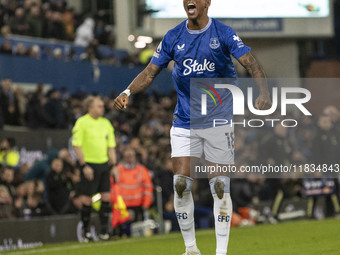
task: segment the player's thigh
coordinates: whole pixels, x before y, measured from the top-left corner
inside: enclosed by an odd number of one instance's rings
[[[171,144],[172,153],[171,153],[173,165],[173,170],[174,174],[190,176],[190,170],[193,163],[196,159],[201,157],[203,150],[203,139],[196,136],[194,132],[189,129],[180,128],[176,127],[172,127],[170,132]]]
[[[224,125],[226,126],[221,126],[217,127],[204,129],[200,130],[199,134],[204,140],[204,149],[205,160],[211,163],[216,164],[228,165],[229,164],[234,164],[234,128],[230,126]]]
[[[171,157],[173,158],[184,157],[195,157],[200,158],[202,154],[203,150],[203,139],[199,138],[195,133],[195,132],[188,129],[180,128],[176,127],[172,127],[170,131],[171,149]]]

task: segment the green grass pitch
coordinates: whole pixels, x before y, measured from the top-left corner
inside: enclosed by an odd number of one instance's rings
[[[335,255],[340,254],[340,219],[331,219],[333,220],[311,221],[297,221],[286,223],[282,223],[275,225],[261,225],[253,227],[248,227],[232,229],[230,239],[228,251],[228,255]],[[74,243],[70,243],[47,245],[40,248],[17,251],[3,252],[3,254],[10,255],[40,254],[53,255],[154,255],[181,255],[184,251],[184,246],[181,235],[178,232],[166,235],[157,235],[146,238],[133,238],[114,241],[84,244]],[[197,231],[196,236],[198,245],[203,255],[215,255],[215,237],[213,229],[204,231]]]

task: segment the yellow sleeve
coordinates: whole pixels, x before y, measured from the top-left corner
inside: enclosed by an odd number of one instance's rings
[[[81,124],[81,121],[79,120],[77,120],[74,127],[73,126],[72,133],[72,145],[74,146],[81,147],[83,143],[84,130]]]
[[[109,148],[116,147],[116,142],[114,133],[114,129],[111,123],[108,120],[108,130],[109,130],[108,134],[108,138],[107,145]]]
[[[18,165],[20,157],[19,153],[16,151],[12,151],[8,153],[6,157],[6,164],[12,167],[14,167]]]

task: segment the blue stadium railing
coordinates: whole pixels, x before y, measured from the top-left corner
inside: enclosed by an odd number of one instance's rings
[[[88,93],[96,93],[109,95],[113,92],[122,92],[138,73],[142,71],[142,67],[135,67],[107,65],[99,63],[94,64],[88,61],[65,61],[48,58],[48,55],[42,55],[39,60],[33,58],[17,56],[3,55],[0,54],[0,79],[11,78],[14,83],[41,83],[50,84],[56,89],[65,87],[72,93],[80,91]],[[78,56],[85,51],[84,47],[75,46],[71,43],[20,36],[8,36],[5,38],[0,36],[0,46],[6,38],[11,41],[13,48],[19,43],[23,43],[28,48],[33,45],[37,45],[41,48],[48,47],[52,50],[56,48],[61,48],[65,56],[72,47]],[[158,93],[163,94],[170,94],[173,90],[171,73],[165,69],[157,78],[149,91],[154,90]],[[105,46],[100,46],[101,54],[107,56],[114,55],[116,59],[122,59],[128,52],[110,48]],[[45,54],[42,49],[40,54]]]

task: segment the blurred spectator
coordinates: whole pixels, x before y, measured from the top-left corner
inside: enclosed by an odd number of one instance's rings
[[[133,211],[132,216],[133,214],[132,221],[140,221],[144,219],[150,206],[151,206],[153,198],[153,186],[151,177],[149,171],[142,165],[137,162],[136,155],[135,151],[131,149],[127,149],[124,153],[123,161],[122,164],[118,165],[117,182],[119,185],[121,190],[121,194],[125,203],[129,210]]]
[[[274,133],[269,135],[265,138],[261,148],[261,156],[264,162],[273,166],[288,166],[292,161],[291,156],[293,152],[292,146],[287,138],[288,134],[287,128],[277,123],[274,127]],[[286,180],[280,179],[282,178],[281,173],[277,173],[276,176],[271,176],[271,179],[267,179],[266,182],[268,184],[270,191],[269,195],[269,199],[272,199],[272,208],[271,212],[273,217],[277,218],[279,212],[284,198],[288,196],[287,189]]]
[[[95,29],[94,35],[95,33],[95,38],[98,40],[99,44],[103,44],[104,45],[108,44],[111,31],[110,27],[105,21],[105,17],[106,15],[105,10],[100,10],[96,16],[95,18],[96,22]]]
[[[4,114],[1,103],[0,104],[0,129],[2,129],[4,124],[4,118],[3,114]]]
[[[329,116],[332,122],[332,129],[337,137],[338,141],[340,141],[340,114],[338,109],[334,106],[330,105],[325,108],[323,112],[324,115]]]
[[[80,180],[80,171],[78,167],[77,168],[75,159],[73,159],[71,154],[69,150],[67,149],[63,149],[59,151],[58,156],[59,158],[63,160],[63,162],[64,168],[63,166],[64,171],[68,178],[72,181],[72,185],[69,186],[70,189],[74,190],[75,188],[75,184],[79,182]]]
[[[22,43],[18,43],[15,48],[15,50],[14,54],[17,56],[27,56],[27,53],[25,45]]]
[[[171,230],[174,231],[179,230],[179,226],[178,223],[174,209],[174,199],[173,178],[172,165],[172,161],[173,160],[169,159],[165,162],[164,168],[162,169],[158,172],[157,181],[159,185],[162,189],[162,193],[163,213],[163,218],[166,220],[170,220],[171,222]]]
[[[15,150],[15,142],[14,138],[6,138],[2,140],[0,146],[0,165],[12,167],[17,167],[19,163],[20,157],[19,151]]]
[[[173,178],[172,165],[172,161],[173,160],[169,159],[165,162],[164,168],[159,171],[158,173],[157,180],[159,184],[162,189],[162,199],[165,211],[174,213],[173,200],[173,196],[174,192],[173,187]]]
[[[15,190],[12,184],[14,177],[14,170],[10,167],[5,167],[1,168],[0,166],[0,219],[3,218],[10,218],[14,217],[13,210],[13,205],[15,193]]]
[[[0,50],[0,54],[8,55],[12,55],[12,45],[10,40],[4,40],[2,45],[1,46]]]
[[[26,14],[28,14],[29,13],[31,8],[33,4],[33,1],[31,0],[24,0],[24,4],[23,6],[25,13]]]
[[[232,180],[231,185],[231,192],[233,195],[233,211],[239,213],[239,209],[243,207],[250,207],[254,205],[258,204],[259,200],[255,187],[257,183],[257,179],[252,178],[242,179],[237,178]]]
[[[313,159],[315,164],[329,164],[327,165],[338,163],[338,159],[340,151],[339,150],[339,145],[340,141],[336,135],[333,131],[333,125],[331,117],[325,115],[321,115],[318,120],[318,129],[314,139],[313,146]]]
[[[48,127],[53,128],[61,128],[65,127],[64,118],[64,113],[60,97],[60,95],[59,91],[52,89],[54,90],[49,91],[48,95],[47,96],[49,97],[47,103],[44,105],[47,115],[49,115],[49,119],[52,120],[49,124]]]
[[[266,163],[273,165],[289,165],[291,162],[291,155],[293,151],[292,146],[287,138],[288,138],[288,129],[280,124],[276,124],[274,128],[274,133],[269,135],[264,139],[262,153],[263,157],[268,159]]]
[[[40,59],[41,57],[40,47],[38,45],[34,45],[30,47],[27,52],[28,56],[36,59]]]
[[[18,87],[14,90],[14,94],[16,102],[16,104],[18,112],[18,116],[17,123],[20,123],[20,125],[24,125],[25,121],[24,118],[26,111],[27,100],[22,89]]]
[[[18,102],[16,98],[12,87],[12,83],[11,79],[4,79],[2,82],[2,94],[0,91],[1,97],[3,101],[4,116],[5,118],[5,124],[10,125],[20,125],[20,120],[19,122],[20,116],[19,108],[18,106]]]
[[[72,180],[67,176],[67,172],[65,170],[63,160],[59,158],[57,158],[52,161],[50,170],[47,175],[46,180],[48,196],[48,200],[52,208],[56,213],[61,214],[68,213],[73,210],[71,210],[72,205],[71,194],[71,188],[73,185]]]
[[[74,29],[75,18],[74,17],[74,13],[73,9],[69,9],[65,11],[63,15],[63,20],[65,31],[66,36],[66,40],[73,41],[74,41],[75,36]]]
[[[25,183],[26,191],[26,195],[27,193],[26,199],[23,204],[22,210],[27,218],[31,217],[42,216],[46,216],[51,214],[51,212],[44,200],[43,198],[43,194],[45,190],[45,188],[43,182],[38,180],[32,180],[34,181],[29,181]]]
[[[6,78],[2,80],[0,86],[0,107],[2,119],[4,122],[9,112],[9,106],[14,103],[14,98],[12,88],[11,89],[12,82],[10,79]]]
[[[52,0],[52,5],[51,7],[53,11],[54,9],[54,11],[63,13],[66,10],[67,4],[64,0],[55,0],[53,2]]]
[[[12,202],[13,204],[12,198],[9,193],[7,188],[3,185],[0,185],[0,219],[5,219],[12,218],[14,217],[13,213],[13,209]]]
[[[29,27],[27,23],[26,22],[25,13],[23,8],[20,7],[15,10],[15,16],[11,19],[9,24],[12,32],[15,34],[24,35],[26,34]]]
[[[2,110],[2,112],[5,124],[9,124],[8,123],[11,118],[10,115],[14,113],[13,109],[15,108],[15,99],[14,94],[12,88],[12,80],[7,78],[1,81],[0,94],[0,102]]]
[[[1,35],[5,37],[11,35],[12,33],[12,32],[9,26],[5,25],[6,26],[1,27]]]
[[[55,123],[55,120],[46,112],[45,105],[47,103],[47,99],[44,96],[42,92],[42,87],[38,86],[36,91],[32,96],[30,100],[28,101],[26,115],[27,121],[27,125],[32,128],[42,128],[46,127],[51,126]]]
[[[58,153],[56,150],[50,149],[47,153],[47,158],[43,160],[36,162],[33,166],[27,173],[25,177],[25,181],[29,181],[38,180],[45,181],[45,177],[50,168],[51,164],[54,159],[58,157]]]
[[[53,51],[53,55],[54,59],[61,60],[63,59],[62,49],[60,48],[55,48]]]
[[[43,21],[40,14],[40,9],[38,5],[32,5],[26,21],[28,25],[28,28],[27,35],[35,37],[42,37],[43,25]]]
[[[80,58],[81,60],[90,61],[101,59],[100,52],[99,54],[98,47],[98,41],[95,39],[90,42],[90,43],[86,48],[84,53],[81,54]]]
[[[339,138],[334,130],[334,123],[336,123],[336,118],[337,112],[330,108],[326,108],[324,112],[329,114],[320,116],[318,120],[318,128],[315,136],[313,142],[313,159],[316,166],[321,166],[325,164],[329,167],[333,164],[337,164],[339,161],[338,159],[340,151],[340,143]],[[325,213],[326,217],[334,216],[334,213],[340,213],[339,203],[339,199],[337,195],[338,190],[335,190],[336,193],[326,197],[326,211]],[[313,197],[309,199],[312,208],[309,212],[309,216],[312,217],[318,197]],[[335,183],[335,189],[339,187],[337,179],[334,179]],[[320,177],[328,177],[324,176],[320,175]]]
[[[55,39],[64,40],[66,39],[66,35],[65,28],[63,22],[63,18],[62,13],[56,11],[54,12],[53,12],[51,17],[52,23],[52,27],[50,31],[50,36],[48,37]]]
[[[42,32],[42,36],[45,38],[52,38],[52,34],[53,24],[52,18],[53,12],[48,8],[47,8],[44,13],[43,25]]]
[[[81,46],[86,47],[91,43],[94,38],[94,31],[95,21],[91,18],[86,18],[84,22],[77,28],[76,33],[76,37],[74,43],[77,45]]]

